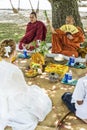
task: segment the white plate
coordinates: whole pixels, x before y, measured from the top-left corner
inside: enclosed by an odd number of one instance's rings
[[[57,54],[54,58],[55,61],[63,61],[64,59],[63,55],[61,54]]]
[[[51,53],[46,54],[47,57],[52,57],[53,58],[58,54]]]

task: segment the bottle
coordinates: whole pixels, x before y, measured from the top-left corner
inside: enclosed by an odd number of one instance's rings
[[[69,59],[69,64],[70,66],[74,66],[75,62],[75,58],[74,53]]]
[[[72,71],[70,70],[68,74],[68,82],[70,83],[72,80]]]
[[[23,52],[25,59],[28,55],[27,54],[27,50],[24,46],[23,51]]]
[[[66,73],[64,77],[64,82],[67,83],[68,83],[68,81],[69,73]]]

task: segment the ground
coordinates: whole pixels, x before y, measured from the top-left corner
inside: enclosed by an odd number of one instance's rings
[[[62,94],[67,91],[73,92],[74,88],[74,86],[72,86],[61,84],[60,80],[57,81],[59,82],[54,83],[50,82],[47,75],[42,75],[32,78],[27,78],[25,77],[26,82],[30,85],[32,84],[36,84],[42,88],[45,89],[52,101],[52,110],[47,116],[43,122],[39,123],[36,129],[37,130],[56,130],[56,125],[59,120],[69,111],[64,104],[61,99]],[[24,18],[23,15],[14,14],[11,12],[10,14],[10,11],[4,11],[4,16],[2,12],[0,15],[1,15],[0,19],[0,23],[6,23],[8,21],[9,23],[13,23],[14,20],[14,23],[18,23],[18,27],[20,25],[22,25],[28,22],[28,10],[25,16]],[[81,120],[77,118],[72,114],[66,118],[64,123],[60,129],[61,130],[87,130],[87,125],[81,121]],[[73,78],[77,79],[83,76],[87,72],[87,68],[85,69],[81,69],[69,68],[72,70],[73,74]],[[25,68],[29,63],[28,62],[25,58],[25,60],[20,60],[20,58],[18,64],[21,69]],[[85,30],[86,28],[86,22],[84,22],[85,21],[87,20],[83,19],[84,24]],[[7,127],[6,130],[11,130],[11,128]],[[18,35],[16,34],[15,34],[16,36]],[[20,16],[20,20],[19,18]]]
[[[47,94],[48,94],[52,101],[52,110],[47,116],[45,119],[45,120],[38,124],[37,128],[34,130],[56,130],[56,126],[57,124],[66,113],[69,112],[69,111],[63,102],[62,103],[61,97],[63,93],[69,91],[69,92],[73,92],[75,86],[71,86],[63,84],[62,85],[59,79],[58,82],[54,83],[50,82],[47,74],[43,74],[33,78],[29,78],[25,77],[25,79],[29,86],[30,85],[35,84],[46,90]],[[63,125],[61,126],[60,130],[87,130],[87,124],[84,123],[79,119],[74,116],[74,114],[70,114],[64,121]],[[84,76],[87,70],[87,67],[86,69],[82,69],[68,68],[72,70],[73,74],[73,78],[76,79],[80,78],[80,77]],[[23,71],[28,64],[29,66],[29,60],[24,59],[24,60],[19,59],[18,61],[18,65]],[[5,129],[8,130],[12,130],[9,128]]]

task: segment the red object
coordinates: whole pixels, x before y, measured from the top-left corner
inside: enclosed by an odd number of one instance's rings
[[[19,49],[23,49],[23,45],[22,47],[23,43],[25,44],[28,44],[32,42],[33,41],[39,40],[44,41],[45,41],[47,31],[46,27],[43,22],[39,21],[37,21],[34,23],[29,22],[27,25],[26,32],[22,39],[20,41],[19,45]]]
[[[30,46],[29,50],[31,51],[35,49],[35,47],[34,46]]]
[[[38,46],[40,45],[36,44],[36,48],[40,47]]]

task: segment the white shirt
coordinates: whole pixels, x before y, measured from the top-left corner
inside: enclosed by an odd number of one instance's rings
[[[43,121],[48,113],[52,110],[52,103],[50,99],[46,93],[39,87],[35,85],[29,86],[26,83],[23,75],[21,70],[16,66],[12,64],[5,61],[1,61],[0,64],[0,101],[0,130],[4,130],[4,129],[7,125],[12,127],[13,130],[34,130],[36,127],[39,121]]]
[[[76,116],[77,116],[82,119],[87,119],[87,76],[83,76],[85,77],[80,78],[78,81],[72,96],[72,102],[76,103],[75,104],[76,110]],[[78,105],[76,101],[78,100],[83,100],[83,103],[80,105]]]

